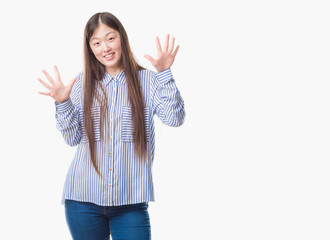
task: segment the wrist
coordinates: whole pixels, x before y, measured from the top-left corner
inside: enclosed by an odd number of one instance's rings
[[[166,69],[161,72],[155,74],[156,77],[159,82],[160,83],[165,84],[172,80],[173,78],[173,76],[170,68]]]
[[[70,98],[65,101],[60,102],[56,101],[55,104],[57,112],[59,113],[67,111],[69,109],[73,108],[73,105],[70,99]]]
[[[60,104],[67,101],[69,98],[64,99],[56,100],[57,103]]]
[[[157,73],[160,73],[168,69],[171,69],[169,68],[156,68]]]

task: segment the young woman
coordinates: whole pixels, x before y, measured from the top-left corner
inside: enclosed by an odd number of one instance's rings
[[[117,18],[113,15],[107,12],[94,14],[87,23],[84,34],[84,71],[75,78],[66,86],[62,82],[58,70],[55,66],[55,81],[44,69],[43,72],[48,82],[38,79],[49,91],[39,93],[51,97],[55,100],[57,127],[61,132],[65,142],[71,146],[79,145],[67,175],[64,187],[62,202],[65,206],[66,219],[73,239],[83,240],[104,239],[125,239],[144,240],[151,239],[149,216],[147,210],[149,201],[154,201],[154,195],[152,177],[152,166],[154,155],[155,137],[153,116],[156,114],[164,124],[171,126],[181,126],[185,117],[184,103],[171,73],[170,69],[180,46],[174,47],[174,37],[170,43],[168,34],[162,50],[158,37],[156,41],[158,53],[157,59],[147,55],[145,56],[156,69],[158,73],[142,68],[134,59],[125,29]]]

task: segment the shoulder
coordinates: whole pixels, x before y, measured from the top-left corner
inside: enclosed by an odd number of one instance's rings
[[[84,76],[83,72],[81,72],[76,75],[76,77],[77,79],[74,84],[71,91],[71,96],[73,97],[77,97],[81,94],[82,90],[83,80]]]
[[[77,74],[76,77],[77,79],[73,87],[76,88],[81,89],[84,79],[84,74],[85,73],[81,72]]]
[[[84,76],[84,72],[81,72],[76,75],[77,80],[76,83],[79,82],[81,84],[83,82]]]

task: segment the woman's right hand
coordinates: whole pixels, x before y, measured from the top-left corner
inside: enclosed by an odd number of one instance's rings
[[[53,79],[45,70],[42,70],[42,71],[46,77],[49,83],[47,83],[38,77],[38,81],[49,90],[49,92],[39,92],[39,94],[40,94],[52,97],[57,103],[61,103],[69,99],[72,88],[77,78],[72,79],[67,86],[62,83],[59,72],[56,66],[54,66],[55,74],[55,82]]]

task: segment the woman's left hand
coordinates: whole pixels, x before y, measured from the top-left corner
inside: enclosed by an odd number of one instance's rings
[[[171,45],[169,48],[169,34],[167,34],[164,46],[164,48],[162,51],[158,35],[156,38],[157,51],[158,55],[156,59],[153,58],[149,55],[145,55],[144,57],[150,61],[152,65],[156,68],[157,72],[160,72],[165,70],[171,67],[175,59],[175,57],[179,49],[179,44],[176,48],[173,53],[175,38],[172,38]]]

